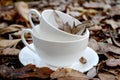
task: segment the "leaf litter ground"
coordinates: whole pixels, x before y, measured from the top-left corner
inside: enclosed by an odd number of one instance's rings
[[[0,79],[3,80],[9,79],[18,80],[36,80],[34,79],[43,80],[53,80],[51,79],[58,80],[110,80],[120,80],[120,28],[120,1],[118,0],[66,0],[46,0],[34,1],[26,2],[20,1],[22,2],[4,1],[2,0],[0,4],[0,56]],[[95,66],[91,69],[88,71],[84,73],[67,68],[62,68],[55,71],[50,70],[50,69],[45,67],[41,68],[35,67],[34,65],[30,64],[26,66],[24,66],[19,62],[18,57],[19,51],[25,46],[22,42],[20,37],[21,31],[24,28],[31,28],[27,17],[28,9],[31,9],[29,8],[34,8],[41,12],[46,9],[52,9],[59,10],[72,16],[79,20],[83,23],[87,21],[91,21],[89,25],[95,24],[93,26],[88,27],[90,34],[89,47],[93,48],[98,54],[100,60],[97,66]],[[30,43],[32,43],[31,35],[29,34],[25,34],[25,36],[26,40]],[[37,18],[33,15],[33,20],[36,24],[39,22]],[[65,31],[70,33],[71,32],[69,26],[68,28],[64,28]],[[70,25],[66,23],[63,25],[68,26]],[[59,20],[59,24],[63,22]]]

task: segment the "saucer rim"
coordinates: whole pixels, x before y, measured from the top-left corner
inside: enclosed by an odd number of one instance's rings
[[[99,61],[99,57],[98,54],[96,53],[96,51],[89,47],[88,47],[86,49],[88,48],[93,51],[95,57],[96,56],[96,62],[95,63],[90,65],[90,68],[86,70],[84,70],[80,72],[85,72],[89,70],[98,64]],[[28,63],[26,64],[20,58],[21,58],[20,55],[22,54],[26,47],[29,50],[31,51],[26,45],[25,47],[22,48],[21,51],[19,52],[18,58],[19,58],[19,60],[23,66],[26,66],[27,64],[32,64],[32,63]],[[37,54],[32,51],[34,54],[33,54],[34,56],[39,56]],[[49,65],[49,66],[48,65],[43,67],[49,67],[51,69],[51,67],[54,67]],[[29,44],[30,46],[34,46],[34,44],[33,43]],[[42,61],[44,63],[47,64],[41,60],[41,58],[39,57],[39,60]],[[38,68],[39,66],[37,66],[37,64],[33,63],[34,65],[36,65]],[[84,56],[84,54],[81,55],[81,57]],[[80,63],[81,65],[84,65],[84,64]],[[76,62],[74,64],[79,62]],[[93,61],[93,59],[91,59]],[[53,71],[54,69],[52,69]],[[79,69],[78,71],[80,71]],[[40,67],[42,67],[40,66]],[[58,67],[58,68],[60,68]],[[50,67],[49,66],[50,66]]]

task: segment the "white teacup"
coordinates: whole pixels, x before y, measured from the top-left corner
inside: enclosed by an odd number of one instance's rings
[[[77,35],[76,33],[76,35],[68,33],[59,29],[58,30],[58,25],[55,20],[54,16],[54,12],[53,12],[54,10],[50,10],[50,9],[45,10],[40,14],[37,10],[33,9],[30,9],[28,15],[29,20],[32,27],[36,27],[35,26],[31,19],[31,14],[33,14],[37,16],[38,16],[38,18],[40,22],[39,26],[40,26],[39,30],[40,32],[40,36],[44,37],[45,39],[49,39],[53,40],[51,39],[55,40],[54,39],[63,41],[65,37],[66,40],[78,40],[83,38],[87,36],[88,35],[86,34],[90,32],[87,30],[84,35]],[[67,21],[72,27],[73,23],[74,21],[75,23],[75,25],[81,24],[82,23],[73,17],[60,11],[55,10],[56,12],[61,18],[65,24]]]
[[[79,60],[80,57],[83,52],[87,47],[88,44],[89,34],[85,35],[87,36],[81,39],[69,41],[58,41],[54,40],[50,41],[49,39],[45,39],[40,36],[39,37],[40,33],[42,32],[39,32],[39,34],[38,36],[37,30],[38,32],[39,26],[39,25],[37,26],[32,29],[26,29],[22,30],[21,38],[22,38],[23,43],[31,50],[35,53],[38,54],[38,55],[42,60],[48,64],[52,65],[53,66],[60,67],[64,67],[72,65],[74,63]],[[33,43],[35,48],[34,50],[31,46],[30,48],[29,44],[26,41],[24,37],[24,35],[27,31],[28,32],[32,34]]]

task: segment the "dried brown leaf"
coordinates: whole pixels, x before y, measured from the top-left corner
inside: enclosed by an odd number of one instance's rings
[[[81,15],[80,12],[76,11],[67,11],[67,15],[68,14],[72,16],[77,17]]]
[[[27,17],[28,13],[28,5],[24,2],[20,1],[22,2],[17,2],[15,3],[15,7],[18,13],[27,21],[28,21],[28,15]]]
[[[120,59],[111,58],[107,60],[106,61],[106,65],[112,67],[120,66]]]
[[[13,69],[4,65],[0,65],[0,75],[5,78],[7,78],[9,74],[13,72]]]
[[[66,32],[71,33],[71,27],[67,21],[64,25],[64,29],[62,29]]]
[[[53,11],[54,13],[55,20],[59,27],[58,28],[62,30],[64,30],[64,23],[62,19],[60,17],[55,10]]]
[[[101,60],[97,66],[97,72],[102,69],[105,65],[105,61],[102,60],[102,62]]]
[[[95,2],[89,1],[91,2],[86,2],[82,5],[86,8],[96,8],[107,9],[111,9],[111,6],[108,4],[106,4],[102,2]]]
[[[21,30],[24,26],[16,24],[13,24],[9,26],[4,28],[0,29],[0,34],[10,33],[13,32]]]
[[[100,47],[103,52],[114,52],[112,53],[120,55],[120,48],[117,47],[111,44],[103,43],[104,42],[100,42],[98,43]]]
[[[120,71],[119,67],[114,67],[116,68],[111,69],[113,68],[105,68],[107,69],[103,68],[103,70],[109,73],[113,74],[117,76],[120,75]]]
[[[84,74],[78,71],[68,68],[60,68],[62,69],[57,69],[56,71],[51,74],[51,79],[65,80],[88,80],[87,76]]]
[[[120,5],[115,5],[117,6],[113,6],[111,9],[110,14],[112,16],[119,15],[120,17]]]
[[[4,49],[0,49],[0,55],[18,55],[18,54],[20,50],[15,48],[6,48]]]
[[[3,22],[4,23],[0,23],[0,29],[7,27],[9,25],[7,23]]]
[[[26,66],[19,69],[14,70],[9,76],[9,78],[16,79],[24,79],[28,78],[26,79],[31,78],[44,79],[48,79],[49,78],[51,73],[53,73],[53,71],[47,67],[45,67],[39,68],[34,65],[30,64],[26,65]],[[17,74],[17,75],[16,76],[16,74]]]
[[[4,10],[4,9],[3,7],[0,11],[1,15],[0,13],[0,19],[11,21],[13,21],[15,17],[16,13],[16,12],[13,8],[9,10],[9,9]]]
[[[22,39],[16,39],[12,40],[1,40],[0,43],[0,48],[6,47],[10,47],[15,45]]]
[[[92,25],[94,24],[89,21],[85,21],[81,24],[79,24],[72,28],[72,34],[78,34],[83,35],[86,30],[86,28],[88,28],[92,26],[94,26]]]
[[[99,50],[98,42],[94,39],[92,37],[89,41],[89,42],[88,46],[95,50],[95,51]]]
[[[120,48],[120,43],[117,42],[111,31],[109,31],[111,40],[114,45]]]
[[[77,34],[78,32],[81,36],[83,34],[86,29],[86,26],[81,24],[79,25],[77,25],[75,29],[74,27],[72,30],[72,34]]]
[[[102,30],[102,27],[97,25],[93,25],[95,26],[89,28],[90,31],[97,31]]]
[[[114,75],[105,73],[99,73],[98,76],[101,80],[116,80],[116,77]]]
[[[110,24],[113,29],[115,29],[119,27],[116,22],[112,19],[107,20],[106,21],[105,20],[106,24]]]
[[[21,68],[17,69],[13,69],[10,67],[5,66],[7,65],[0,65],[0,75],[6,79],[8,80],[11,79],[15,80],[20,79],[25,80],[23,79],[27,80],[25,79],[35,78],[36,80],[36,78],[41,80],[42,79],[47,79],[51,76],[50,75],[53,71],[50,69],[46,67],[39,68],[34,65],[30,64],[27,65]]]

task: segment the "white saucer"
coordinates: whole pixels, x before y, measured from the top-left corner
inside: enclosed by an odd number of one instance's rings
[[[20,61],[23,65],[32,64],[36,65],[38,67],[48,67],[54,70],[58,69],[56,68],[58,67],[54,67],[52,66],[47,64],[41,60],[39,56],[32,51],[27,47],[25,47],[20,51],[19,55],[19,59]],[[67,67],[70,68],[83,72],[85,72],[92,68],[94,66],[96,66],[99,60],[97,53],[92,49],[88,47],[87,48],[84,52],[82,56],[83,57],[87,60],[87,63],[85,64],[80,63],[79,61],[75,63],[71,66]],[[30,44],[31,47],[34,47],[33,44]]]

